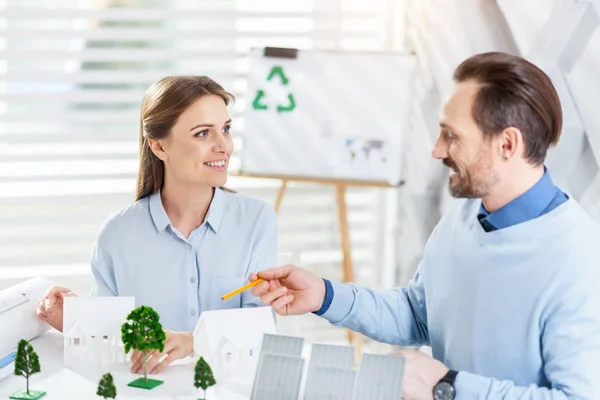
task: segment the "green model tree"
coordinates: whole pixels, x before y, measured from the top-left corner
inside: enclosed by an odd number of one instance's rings
[[[201,357],[196,364],[195,369],[195,373],[194,384],[196,388],[202,388],[204,392],[204,398],[206,398],[206,390],[217,383],[213,375],[212,370],[207,362]]]
[[[46,392],[30,390],[29,385],[29,379],[32,375],[41,371],[40,367],[39,358],[32,345],[26,340],[23,339],[19,341],[17,351],[15,362],[15,369],[14,374],[18,376],[23,376],[26,380],[26,389],[17,392],[10,396],[11,399],[35,400],[40,398],[46,394]]]
[[[142,352],[144,377],[131,382],[129,386],[137,387],[147,389],[152,389],[164,382],[147,378],[147,358],[150,351],[154,350],[163,351],[166,338],[165,333],[159,320],[159,315],[155,310],[148,306],[140,306],[132,311],[128,316],[126,321],[122,326],[121,330],[125,353],[129,353],[131,349]]]
[[[105,399],[112,398],[112,399],[116,398],[116,388],[113,382],[113,376],[109,373],[105,373],[102,377],[99,383],[98,389],[96,394],[103,397]]]

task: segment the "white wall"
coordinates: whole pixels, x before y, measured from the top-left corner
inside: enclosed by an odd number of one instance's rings
[[[600,220],[600,113],[597,106],[600,93],[600,3],[569,0],[455,0],[414,0],[409,3],[408,31],[409,45],[418,55],[420,75],[415,83],[414,108],[411,133],[407,149],[407,187],[402,191],[399,207],[401,232],[397,240],[398,245],[399,281],[404,284],[410,279],[421,257],[424,244],[450,199],[446,189],[447,171],[439,161],[434,161],[430,155],[434,138],[438,135],[437,116],[444,94],[451,86],[453,69],[464,59],[474,54],[489,51],[504,51],[523,56],[534,62],[548,73],[556,86],[562,101],[564,116],[564,127],[560,144],[549,152],[547,164],[557,185],[581,202],[591,215]]]

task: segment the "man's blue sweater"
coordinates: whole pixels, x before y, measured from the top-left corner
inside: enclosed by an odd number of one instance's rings
[[[455,383],[457,399],[600,399],[600,263],[597,256],[600,248],[600,226],[572,199],[568,199],[539,216],[501,229],[483,229],[481,200],[460,200],[440,221],[426,245],[423,260],[408,287],[381,291],[374,291],[351,284],[330,283],[330,304],[320,314],[333,324],[347,327],[379,341],[400,345],[431,345],[434,357],[459,373]]]

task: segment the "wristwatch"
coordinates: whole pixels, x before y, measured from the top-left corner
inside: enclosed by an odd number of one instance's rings
[[[455,391],[454,384],[458,371],[449,370],[445,376],[434,386],[433,395],[434,400],[453,400],[456,395]]]

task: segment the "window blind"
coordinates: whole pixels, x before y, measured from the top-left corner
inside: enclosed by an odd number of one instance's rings
[[[132,202],[137,168],[139,106],[146,87],[163,76],[188,74],[209,75],[238,97],[233,109],[235,150],[230,169],[239,168],[243,143],[237,135],[243,128],[248,50],[255,46],[275,46],[305,49],[363,50],[388,51],[398,47],[398,1],[297,0],[292,2],[272,0],[235,1],[231,0],[55,0],[47,3],[34,0],[0,0],[0,288],[39,274],[83,290],[89,289],[89,256],[100,224],[109,214]],[[334,191],[327,187],[302,184],[288,187],[279,216],[280,250],[301,250],[303,264],[328,277],[341,279],[341,258]],[[380,284],[382,258],[381,251],[384,194],[379,189],[349,189],[348,202],[356,277],[366,284]],[[228,187],[273,203],[279,186],[277,181],[230,177]]]

